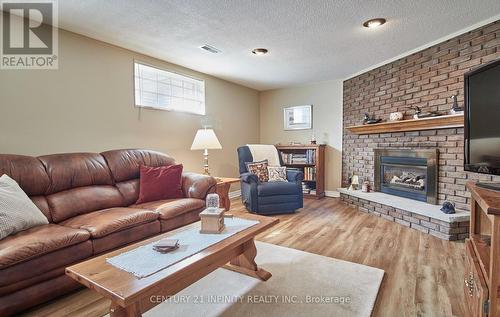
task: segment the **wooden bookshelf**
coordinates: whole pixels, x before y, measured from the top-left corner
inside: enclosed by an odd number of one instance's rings
[[[304,174],[304,179],[303,184],[311,188],[314,188],[315,192],[304,193],[304,198],[310,198],[319,199],[325,197],[325,153],[326,145],[322,144],[316,145],[283,145],[280,144],[276,145],[285,167],[300,169]],[[306,154],[306,163],[301,160],[293,160],[294,157],[299,158],[303,157]]]

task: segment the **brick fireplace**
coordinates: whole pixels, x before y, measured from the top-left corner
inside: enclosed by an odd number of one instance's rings
[[[343,187],[347,186],[349,177],[355,173],[362,180],[368,180],[373,186],[375,181],[375,149],[390,150],[436,150],[440,153],[437,162],[438,173],[436,179],[436,203],[441,204],[446,200],[454,202],[457,209],[467,212],[470,208],[470,196],[465,187],[467,180],[500,181],[500,177],[465,172],[463,168],[463,156],[464,128],[435,129],[418,131],[364,134],[356,134],[349,131],[345,127],[362,124],[364,112],[387,121],[390,112],[403,112],[406,120],[414,114],[409,106],[418,106],[424,111],[434,111],[447,112],[451,107],[451,95],[457,95],[459,104],[463,106],[463,74],[473,68],[491,61],[500,58],[500,20],[449,40],[344,81],[343,90],[343,126],[342,180]],[[369,208],[364,207],[365,202],[363,198],[341,195],[346,200],[357,198],[356,204],[369,211],[384,204],[376,203],[372,206],[366,201]],[[465,229],[447,230],[445,238],[452,239],[462,238]],[[409,226],[413,223],[409,220],[403,223],[404,216],[392,215],[387,211],[386,218]],[[437,228],[431,225],[424,227],[418,218],[413,227],[429,233]],[[457,224],[449,223],[440,225],[463,226],[463,219]],[[423,221],[432,223],[432,218],[425,216]],[[438,224],[437,232],[441,232]]]

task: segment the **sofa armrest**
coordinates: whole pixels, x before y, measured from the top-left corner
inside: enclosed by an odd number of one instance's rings
[[[195,173],[186,172],[182,174],[182,187],[185,197],[190,198],[205,199],[207,194],[215,191],[215,187],[217,183],[216,179],[214,177],[206,175]]]
[[[289,182],[293,182],[300,183],[303,181],[304,177],[304,175],[302,171],[294,170],[288,170],[287,168],[287,179]]]
[[[241,181],[247,183],[251,184],[252,183],[258,183],[258,176],[252,173],[244,173],[240,175]]]

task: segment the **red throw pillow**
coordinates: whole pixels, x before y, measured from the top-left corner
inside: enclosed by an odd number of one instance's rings
[[[156,167],[140,166],[140,189],[139,197],[136,204],[165,199],[180,198],[184,197],[182,189],[182,178],[183,164],[175,165]]]

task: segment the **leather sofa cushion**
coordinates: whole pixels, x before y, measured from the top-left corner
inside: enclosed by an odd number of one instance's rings
[[[201,211],[201,209],[197,209],[199,210],[194,210],[180,215],[173,218],[165,219],[160,219],[161,227],[161,232],[167,232],[178,228],[192,223],[200,220],[200,216],[199,215]]]
[[[200,211],[205,207],[205,203],[203,200],[194,198],[181,198],[183,199],[178,199],[162,200],[150,202],[145,203],[131,206],[131,207],[147,209],[155,211],[160,214],[159,218],[163,220],[170,219],[189,212],[200,209]]]
[[[106,185],[102,186],[89,186],[76,188],[60,192],[46,196],[50,208],[53,221],[58,222],[89,212],[116,207],[122,207],[125,205],[121,194],[115,186]]]
[[[65,274],[65,266],[57,269],[48,271],[43,271],[42,273],[36,274],[32,277],[24,276],[24,273],[21,280],[17,282],[10,283],[6,283],[0,286],[0,296],[7,295],[16,291],[21,290],[32,285],[51,279],[52,279]],[[0,271],[0,275],[3,277],[4,276],[3,271]],[[8,278],[10,277],[9,273],[4,275]],[[0,283],[4,283],[2,279],[0,279]],[[90,247],[92,247],[90,240],[89,242]]]
[[[113,185],[114,183],[109,169],[103,156],[97,153],[70,153],[66,154],[58,154],[42,156],[38,157],[44,165],[51,182],[46,194],[50,194],[74,188],[93,185]]]
[[[165,154],[159,152],[147,150],[127,149],[123,150],[114,150],[101,153],[101,154],[106,160],[116,183],[133,179],[137,179],[140,175],[139,171],[140,165],[144,165],[154,167],[173,165],[175,164],[175,160],[171,157]]]
[[[0,176],[6,174],[16,181],[23,190],[28,196],[41,195],[45,194],[48,189],[50,184],[50,180],[46,172],[43,164],[37,158],[28,156],[16,155],[0,154]]]
[[[158,219],[158,214],[154,211],[136,208],[122,208],[118,207],[101,210],[74,217],[60,223],[60,224],[68,227],[87,230],[90,234],[92,238],[100,238],[115,232],[136,226],[142,224],[154,221]]]
[[[27,288],[0,297],[0,316],[17,316],[19,312],[26,309],[48,301],[59,296],[70,292],[77,289],[82,288],[82,285],[66,275],[62,275],[56,278],[51,279],[41,283],[33,285]]]
[[[54,251],[88,240],[90,235],[87,231],[79,229],[75,229],[53,224],[48,224],[35,227],[18,233],[8,237],[0,241],[0,270],[18,263],[29,260]]]
[[[6,290],[14,291],[34,284],[43,281],[42,276],[48,272],[55,269],[71,265],[78,262],[85,260],[93,255],[93,245],[91,239],[86,241],[49,253],[21,263],[18,263],[7,268],[0,270],[0,296],[4,294]],[[64,274],[64,270],[60,273]]]
[[[127,229],[112,233],[108,235],[101,238],[91,239],[92,243],[94,255],[100,254],[111,250],[116,249],[134,242],[142,240],[151,237],[160,233],[160,221],[156,220],[157,221],[150,222],[143,224],[138,225]]]
[[[262,196],[283,195],[293,195],[298,193],[299,189],[297,184],[292,182],[263,182],[265,183],[260,183],[257,187],[258,196]]]
[[[122,195],[124,199],[124,203],[127,207],[128,206],[137,202],[139,195],[139,188],[140,184],[139,179],[134,179],[130,180],[116,183],[116,186]]]
[[[29,198],[32,200],[32,201],[46,217],[50,223],[51,221],[52,223],[52,219],[48,203],[45,196],[33,196]]]

